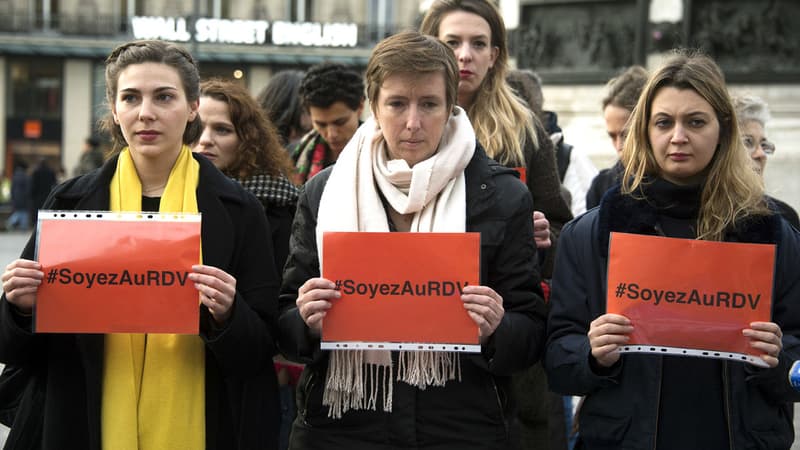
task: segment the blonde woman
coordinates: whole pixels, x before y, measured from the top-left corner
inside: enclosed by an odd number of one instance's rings
[[[569,206],[562,196],[552,143],[542,125],[529,109],[512,91],[506,82],[508,66],[508,51],[505,26],[496,6],[487,0],[437,0],[428,8],[420,28],[422,33],[437,37],[454,51],[459,65],[458,105],[465,109],[474,127],[477,139],[486,149],[488,155],[505,166],[526,168],[527,186],[533,197],[535,209],[534,223],[537,248],[545,249],[555,245],[561,227],[572,218]],[[543,276],[549,279],[554,251],[552,247],[547,253],[543,266]]]
[[[625,170],[622,185],[608,191],[598,207],[565,226],[554,275],[545,364],[551,388],[561,393],[586,396],[579,413],[579,440],[586,449],[760,448],[765,449],[788,449],[793,443],[792,405],[800,396],[788,383],[787,374],[791,362],[800,358],[800,278],[796,270],[796,256],[800,250],[799,233],[768,208],[761,181],[750,166],[721,71],[710,58],[697,54],[677,53],[651,75],[632,114],[629,133],[621,156]],[[625,344],[634,327],[625,316],[605,313],[607,252],[610,231],[689,239],[777,244],[772,322],[751,322],[742,332],[768,368],[757,368],[740,361],[632,353],[623,355],[617,349]]]

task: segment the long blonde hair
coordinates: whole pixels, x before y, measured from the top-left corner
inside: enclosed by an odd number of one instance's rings
[[[488,155],[502,164],[510,166],[524,166],[526,160],[524,152],[525,143],[529,140],[535,150],[539,145],[534,124],[538,120],[509,87],[505,80],[508,69],[508,51],[505,25],[495,5],[485,0],[437,0],[427,11],[419,29],[422,33],[438,37],[441,20],[447,14],[454,11],[465,11],[479,16],[488,22],[491,30],[491,46],[498,48],[498,55],[494,64],[480,85],[472,103],[466,110],[474,128],[478,140],[484,147]]]
[[[647,177],[660,177],[660,169],[653,153],[648,131],[653,98],[661,88],[668,87],[693,90],[712,106],[715,112],[720,128],[718,146],[708,168],[701,196],[701,204],[697,222],[697,239],[716,241],[723,240],[727,231],[733,228],[737,221],[752,215],[770,215],[764,197],[763,182],[752,168],[742,142],[732,102],[727,90],[722,72],[713,60],[703,54],[679,49],[649,79],[631,115],[630,131],[622,152],[622,159],[625,170],[621,188],[624,194],[635,195]]]

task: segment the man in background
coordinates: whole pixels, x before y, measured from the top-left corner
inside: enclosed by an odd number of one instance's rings
[[[326,167],[332,165],[358,128],[364,105],[364,83],[361,74],[346,66],[334,63],[324,63],[310,67],[300,86],[299,94],[304,106],[308,111],[313,129],[301,139],[291,152],[296,168],[296,184],[303,184]]]

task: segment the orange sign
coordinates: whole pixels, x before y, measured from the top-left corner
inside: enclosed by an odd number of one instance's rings
[[[335,282],[339,287],[343,297],[334,301],[323,322],[322,349],[360,348],[415,350],[480,351],[478,327],[464,309],[460,294],[465,285],[479,285],[480,269],[480,234],[476,233],[326,232],[323,237],[323,277]]]
[[[32,119],[30,120],[25,120],[23,124],[23,135],[25,138],[36,139],[40,138],[42,134],[42,124],[41,120]]]
[[[763,363],[741,332],[753,321],[770,321],[775,252],[775,245],[702,241],[619,233],[611,233],[608,269],[607,312],[620,314],[629,318],[634,328],[630,341],[622,350],[632,352],[651,352],[734,359],[759,364]]]
[[[525,185],[527,182],[527,169],[524,167],[515,167],[514,170],[516,170],[519,174],[520,179]]]
[[[199,294],[188,277],[192,266],[200,261],[200,214],[179,214],[39,211],[37,258],[45,275],[39,288],[34,316],[36,332],[77,333],[164,333],[195,334],[199,332]]]

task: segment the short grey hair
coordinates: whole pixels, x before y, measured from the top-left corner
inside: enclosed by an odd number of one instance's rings
[[[750,121],[757,121],[762,127],[766,127],[766,123],[771,119],[769,108],[766,102],[759,97],[751,95],[740,95],[733,98],[734,107],[736,112],[738,123],[742,125]]]

